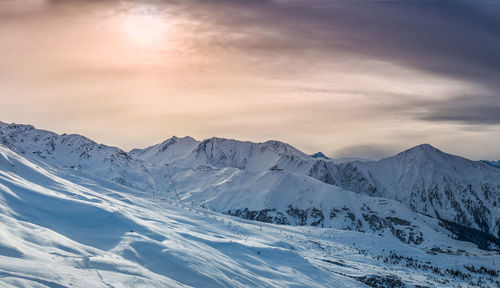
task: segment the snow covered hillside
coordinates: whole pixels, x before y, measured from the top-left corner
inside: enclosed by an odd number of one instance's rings
[[[349,192],[385,198],[384,201],[401,209],[399,203],[412,211],[442,220],[440,224],[456,234],[463,240],[471,241],[486,249],[497,249],[500,245],[500,169],[481,161],[473,161],[445,153],[427,144],[417,146],[392,157],[376,161],[340,161],[309,156],[289,145],[278,141],[256,143],[218,138],[211,138],[200,142],[190,137],[179,138],[173,137],[159,144],[143,149],[135,149],[127,153],[118,148],[100,144],[80,135],[60,135],[47,131],[35,129],[32,125],[2,124],[0,126],[0,143],[41,165],[54,168],[70,168],[114,181],[131,188],[149,192],[160,197],[193,202],[217,211],[261,221],[295,225],[313,225],[367,231],[369,226],[367,213],[359,212],[362,207],[369,207],[374,214],[388,209],[373,206],[378,202]],[[344,195],[354,198],[359,205],[355,207],[342,201],[349,198]],[[474,233],[474,229],[482,235],[479,240],[469,234]],[[338,218],[335,211],[344,211],[345,215]],[[385,218],[390,216],[384,214],[378,217]],[[392,225],[381,225],[386,228]]]
[[[312,158],[289,145],[278,141],[269,141],[262,143],[255,143],[219,138],[211,138],[201,142],[193,151],[184,158],[176,160],[173,164],[184,167],[192,167],[198,165],[208,164],[218,168],[231,167],[247,170],[260,171],[270,169],[284,169],[291,170],[299,169],[303,166],[307,166],[307,161]]]
[[[418,246],[410,246],[390,236],[328,228],[267,224],[235,218],[181,202],[153,198],[148,194],[69,167],[49,170],[43,168],[0,144],[0,287],[368,287],[447,287],[498,286],[498,254],[478,249],[472,244],[451,239],[445,235],[445,231],[429,233],[433,238]]]
[[[0,271],[6,285],[63,287],[76,283],[78,287],[105,286],[111,287],[192,286],[199,287],[240,286],[356,287],[361,286],[413,287],[471,285],[499,285],[495,262],[500,248],[500,169],[491,164],[447,154],[427,144],[421,145],[379,161],[344,161],[309,156],[289,145],[278,141],[256,143],[217,138],[198,141],[190,137],[173,137],[157,145],[126,152],[118,148],[100,144],[80,135],[62,135],[37,129],[30,125],[0,123],[0,198],[3,238],[0,247]],[[81,277],[89,280],[89,285],[77,280]],[[49,265],[42,259],[52,259]]]
[[[445,153],[427,144],[423,144],[412,148],[396,155],[379,161],[359,162],[353,162],[338,164],[322,161],[316,163],[311,170],[310,175],[326,183],[339,186],[351,191],[368,195],[388,198],[401,202],[414,211],[436,218],[447,220],[470,228],[474,228],[498,238],[500,234],[500,169],[479,161],[473,161],[460,157]]]
[[[340,161],[333,159],[313,158],[287,144],[277,141],[257,143],[218,138],[211,138],[200,142],[190,137],[179,138],[173,137],[159,144],[143,149],[135,149],[127,153],[118,148],[100,144],[80,135],[61,135],[37,129],[30,125],[7,124],[1,123],[0,128],[0,143],[43,166],[70,168],[114,181],[131,188],[149,192],[153,196],[191,202],[221,212],[260,221],[296,225],[309,225],[367,231],[379,227],[380,233],[387,229],[397,231],[385,219],[392,216],[385,214],[387,210],[409,210],[441,220],[439,224],[453,232],[461,239],[475,243],[484,249],[499,249],[500,245],[500,169],[480,161],[473,161],[445,153],[427,144],[417,146],[392,157],[376,161]],[[380,202],[347,191],[384,198],[382,202],[389,203],[390,209],[374,204]],[[370,226],[369,215],[362,208],[374,212],[383,224]],[[344,203],[349,197],[355,199],[356,204]],[[398,214],[412,215],[410,211]]]
[[[118,148],[96,143],[84,136],[72,134],[71,135],[65,134],[59,135],[55,133],[48,131],[36,129],[31,125],[10,124],[10,125],[0,122],[0,144],[4,145],[8,148],[20,154],[41,165],[54,168],[68,168],[84,171],[107,178],[133,188],[139,188],[144,190],[153,188],[153,182],[145,166],[139,161],[133,159],[125,152]]]
[[[133,158],[139,159],[152,164],[161,165],[170,163],[178,159],[184,158],[196,148],[200,142],[196,140],[191,137],[187,137],[179,138],[175,136],[169,139],[168,139],[161,143],[148,147],[144,149],[134,149],[128,153]]]

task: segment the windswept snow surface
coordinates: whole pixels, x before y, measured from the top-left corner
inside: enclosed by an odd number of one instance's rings
[[[48,171],[4,147],[0,146],[0,286],[5,287],[271,287],[367,287],[362,284],[377,280],[412,285],[448,286],[457,285],[468,286],[467,281],[482,281],[495,285],[496,278],[469,272],[463,263],[477,267],[484,266],[494,270],[500,258],[497,254],[477,249],[473,244],[452,240],[436,233],[432,242],[433,253],[429,254],[429,247],[413,247],[389,237],[351,231],[303,226],[286,226],[248,221],[175,201],[152,199],[145,193],[70,170]],[[445,269],[456,269],[471,276],[465,280],[448,275]],[[418,268],[417,263],[430,267],[425,269],[405,267],[410,262]],[[435,274],[434,267],[444,275]]]
[[[183,286],[208,287],[233,286],[264,287],[303,286],[320,287],[344,283],[348,285],[359,286],[354,280],[327,272],[311,264],[301,253],[306,251],[291,251],[292,243],[281,242],[278,237],[260,232],[261,226],[240,221],[208,211],[165,201],[153,201],[132,190],[116,191],[117,185],[74,175],[71,182],[39,167],[4,147],[0,147],[0,208],[1,214],[0,264],[1,286],[33,285],[38,284],[50,287],[160,287]],[[277,227],[264,228],[277,232]]]
[[[421,145],[380,161],[357,161],[341,163],[333,159],[312,158],[289,145],[278,141],[256,143],[217,138],[198,141],[189,137],[174,137],[154,146],[125,152],[118,148],[99,144],[80,135],[60,135],[28,125],[0,123],[0,258],[0,287],[308,287],[500,287],[498,265],[500,258],[496,249],[499,213],[500,170],[486,163],[472,161],[444,153],[429,145]]]
[[[256,217],[264,210],[271,213],[293,214],[300,219],[311,213],[321,218],[315,209],[321,210],[324,218],[338,207],[333,204],[338,202],[335,197],[320,198],[341,187],[347,191],[394,200],[402,204],[412,211],[459,225],[456,229],[471,228],[496,238],[481,247],[500,250],[500,169],[481,161],[473,161],[445,153],[427,144],[420,145],[388,158],[377,161],[357,161],[343,162],[333,159],[313,158],[285,143],[274,141],[255,143],[219,138],[211,138],[200,142],[190,137],[179,138],[173,137],[159,144],[143,149],[135,149],[127,153],[118,148],[100,144],[80,135],[60,135],[47,131],[35,129],[32,125],[4,124],[0,125],[0,143],[40,165],[52,169],[69,168],[101,177],[141,191],[147,191],[154,195],[176,199],[194,201],[200,204],[210,204],[210,208],[220,212],[231,213],[252,219],[269,220],[266,215]],[[302,221],[298,224],[330,226],[327,220],[314,221]],[[295,185],[290,185],[277,189],[282,181],[295,181]],[[262,201],[273,197],[279,193],[279,201]],[[246,214],[235,211],[254,209]],[[461,233],[460,237],[466,240],[470,237]],[[314,178],[329,186],[320,185]],[[311,198],[299,197],[308,193]],[[231,206],[236,201],[243,205]],[[294,207],[296,202],[303,207]],[[306,201],[316,202],[314,206]]]

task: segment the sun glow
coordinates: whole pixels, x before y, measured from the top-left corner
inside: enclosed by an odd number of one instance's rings
[[[123,21],[123,29],[126,35],[137,44],[144,46],[152,46],[162,41],[166,35],[168,28],[166,21],[156,13],[147,9],[140,9],[142,10],[132,12],[126,15]]]

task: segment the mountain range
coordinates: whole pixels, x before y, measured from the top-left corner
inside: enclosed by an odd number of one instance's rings
[[[149,204],[157,222],[168,223],[163,213],[175,213],[176,226],[186,221],[192,224],[187,241],[193,245],[200,245],[201,227],[181,218],[186,209],[191,213],[230,222],[236,230],[246,227],[264,227],[279,234],[285,228],[297,237],[306,230],[318,234],[346,231],[348,239],[357,239],[366,244],[371,235],[390,242],[393,247],[435,255],[444,251],[464,251],[445,253],[460,255],[473,262],[492,258],[492,267],[500,249],[500,170],[493,161],[474,161],[446,153],[428,144],[418,145],[391,157],[375,161],[363,159],[330,159],[320,152],[310,156],[285,143],[273,140],[260,143],[219,138],[198,141],[191,137],[173,137],[150,147],[125,152],[119,148],[100,144],[80,135],[59,134],[37,129],[30,125],[0,123],[1,181],[3,216],[14,222],[23,221],[66,236],[82,245],[112,253],[166,278],[148,277],[145,286],[179,285],[198,286],[203,282],[184,282],[182,276],[193,272],[186,267],[176,276],[157,268],[164,262],[154,258],[155,249],[141,253],[140,243],[119,248],[126,234],[152,235],[153,242],[163,237],[185,237],[181,232],[173,236],[160,224],[154,229],[141,224]],[[405,276],[374,278],[372,274],[340,272],[337,266],[335,274],[354,287],[359,284],[377,287],[383,282],[390,287],[418,283]],[[12,243],[0,243],[0,255],[8,257],[27,255],[33,256],[33,250],[22,251]],[[251,282],[228,282],[222,279],[231,273],[229,268],[215,268],[220,278],[211,286],[252,286]],[[90,236],[71,230],[79,225],[91,233],[117,229],[120,237]],[[333,278],[321,283],[303,276],[295,281],[303,286],[323,286],[339,279]],[[61,197],[85,202],[88,207],[77,208],[74,216]],[[99,275],[104,264],[90,261]],[[314,269],[330,269],[322,266],[332,259],[313,265]],[[83,267],[91,267],[87,256],[82,256]],[[361,264],[353,263],[351,269],[360,270]],[[498,283],[498,275],[491,278],[490,284]],[[200,233],[195,242],[189,242],[195,233]],[[319,251],[329,250],[316,239],[320,246]],[[5,231],[15,234],[13,228],[3,227]],[[195,279],[210,278],[208,272]],[[75,227],[62,217],[77,222]],[[259,237],[271,237],[259,231]],[[73,248],[63,248],[66,254]],[[31,281],[27,275],[23,281]]]

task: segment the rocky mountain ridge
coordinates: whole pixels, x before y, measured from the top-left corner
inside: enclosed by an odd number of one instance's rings
[[[255,143],[219,138],[210,138],[200,142],[190,137],[179,138],[173,137],[159,144],[143,149],[135,149],[127,153],[118,148],[99,144],[80,135],[60,135],[28,125],[8,124],[2,123],[0,127],[0,144],[43,165],[74,169],[108,179],[132,188],[150,192],[155,197],[194,203],[213,210],[253,220],[292,225],[309,225],[381,233],[389,233],[403,241],[410,241],[408,230],[403,238],[394,223],[404,223],[420,232],[429,220],[417,221],[413,213],[421,214],[425,218],[442,220],[441,225],[469,242],[467,235],[455,233],[464,230],[455,228],[445,223],[453,223],[459,226],[477,230],[494,237],[480,245],[487,249],[497,249],[500,223],[500,169],[479,161],[473,161],[445,153],[427,144],[417,146],[391,157],[376,161],[355,161],[339,163],[332,159],[313,158],[285,143],[274,141]],[[388,204],[396,213],[387,213],[387,208],[374,198]],[[412,239],[420,239],[416,231]],[[348,203],[345,199],[357,199]]]

